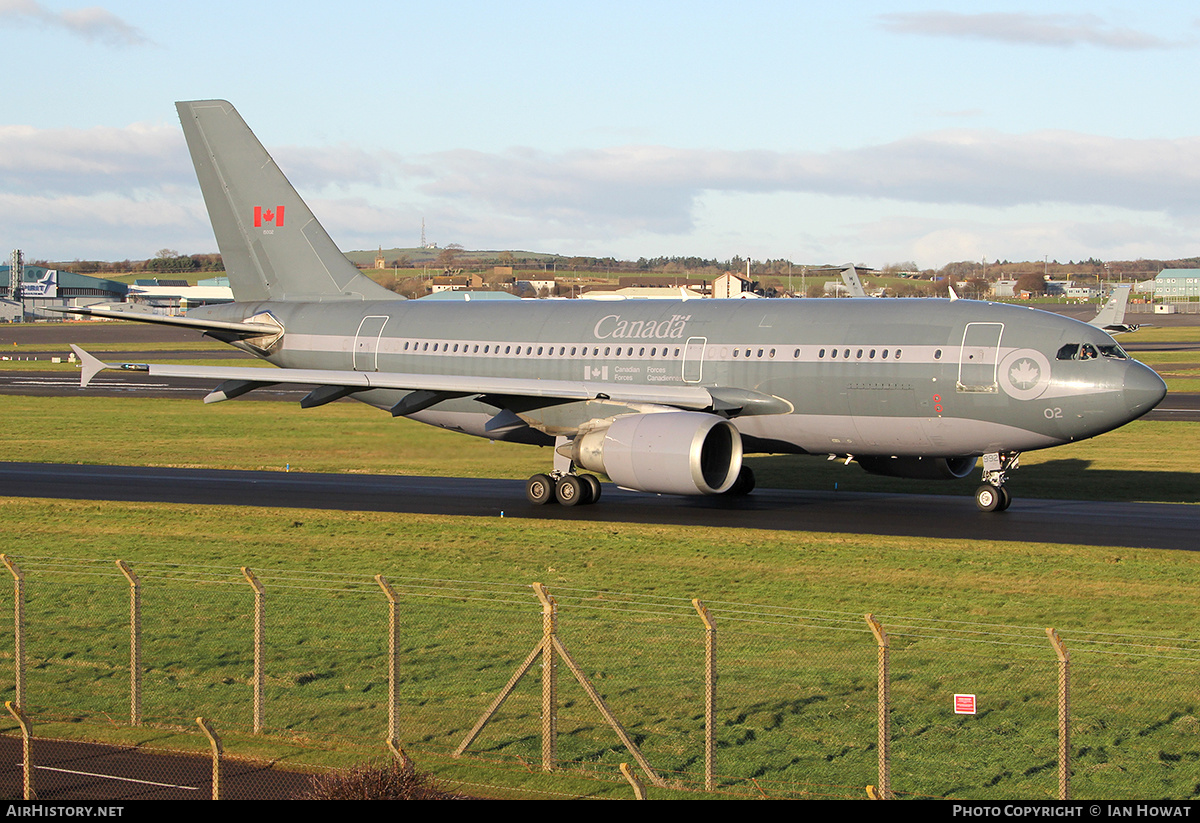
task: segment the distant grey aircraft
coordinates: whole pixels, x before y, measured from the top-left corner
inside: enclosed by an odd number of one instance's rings
[[[1126,312],[1128,301],[1132,288],[1132,284],[1119,284],[1113,288],[1108,300],[1089,324],[1102,329],[1110,334],[1129,333],[1139,330],[1140,325],[1124,323],[1124,317]]]
[[[1104,330],[1029,308],[962,300],[916,300],[452,301],[403,300],[366,278],[345,258],[228,101],[197,101],[176,104],[236,302],[191,310],[185,317],[129,316],[113,309],[79,309],[75,312],[192,327],[273,363],[277,369],[103,363],[80,350],[83,386],[102,368],[136,370],[158,377],[210,378],[218,383],[205,402],[217,402],[281,382],[318,385],[300,404],[307,409],[346,397],[431,425],[480,437],[554,447],[553,469],[528,480],[526,497],[534,503],[582,504],[599,498],[600,483],[581,469],[604,474],[621,486],[650,493],[735,496],[752,490],[754,478],[742,461],[744,453],[826,454],[878,474],[915,478],[967,476],[982,455],[984,467],[975,502],[983,511],[1004,510],[1012,500],[1004,482],[1022,453],[1092,437],[1139,418],[1163,399],[1166,385],[1153,371],[1128,357]]]

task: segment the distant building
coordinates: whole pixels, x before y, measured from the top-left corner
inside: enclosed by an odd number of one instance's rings
[[[1001,279],[992,284],[990,290],[993,297],[1000,298],[1012,298],[1016,296],[1016,280],[1005,280]]]
[[[22,268],[20,292],[20,302],[24,305],[21,314],[27,319],[62,319],[64,315],[46,310],[53,307],[75,307],[110,302],[124,301],[129,288],[121,282],[82,275],[67,271],[26,264]],[[10,293],[10,266],[0,266],[0,297],[14,302]],[[10,306],[3,316],[10,317],[16,313],[15,308]]]
[[[751,282],[747,277],[733,272],[727,272],[714,279],[711,289],[711,297],[718,299],[731,299],[740,297],[742,293],[750,290]]]
[[[434,277],[430,283],[430,292],[434,294],[449,291],[458,291],[474,289],[481,289],[484,285],[482,276],[477,274],[469,275],[447,276]]]
[[[1154,279],[1154,299],[1166,302],[1180,302],[1200,299],[1200,269],[1163,269]]]
[[[521,280],[517,281],[517,287],[527,287],[533,291],[535,295],[541,296],[544,290],[546,295],[553,295],[556,284],[555,277],[548,278]]]
[[[159,309],[168,314],[174,314],[201,306],[233,302],[234,296],[227,277],[222,276],[198,281],[196,286],[191,286],[187,280],[162,278],[148,279],[138,279],[129,289],[128,302],[144,304]]]

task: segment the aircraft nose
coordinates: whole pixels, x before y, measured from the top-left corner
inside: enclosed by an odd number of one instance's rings
[[[1123,391],[1125,406],[1134,418],[1139,417],[1152,409],[1163,400],[1167,392],[1166,384],[1157,373],[1140,362],[1131,361],[1125,372]]]

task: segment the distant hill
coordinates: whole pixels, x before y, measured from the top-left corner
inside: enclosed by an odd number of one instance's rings
[[[567,259],[559,255],[515,250],[457,250],[455,266],[477,267],[487,265],[505,265],[526,266],[533,264],[538,266]],[[394,261],[407,259],[407,266],[418,266],[434,263],[445,250],[441,248],[389,248],[381,251],[377,249],[345,252],[346,256],[356,265],[362,267],[371,267],[380,252],[389,266]],[[511,255],[512,262],[502,262],[502,255]]]

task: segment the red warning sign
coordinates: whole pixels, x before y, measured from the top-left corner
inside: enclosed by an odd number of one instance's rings
[[[954,712],[957,714],[976,714],[976,696],[973,694],[954,694]]]

